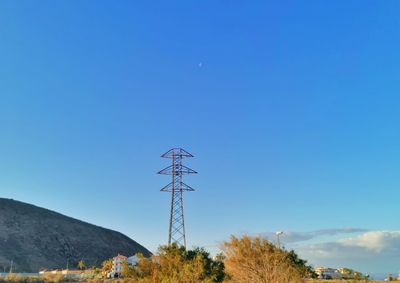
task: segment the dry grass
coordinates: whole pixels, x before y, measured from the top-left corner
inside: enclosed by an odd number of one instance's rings
[[[23,276],[15,274],[10,274],[4,277],[0,277],[0,283],[10,283],[14,282],[23,283],[52,283],[71,282],[79,282],[76,280],[68,279],[64,278],[64,276],[60,274],[50,274],[42,276]]]
[[[0,277],[0,283],[45,283],[54,283],[75,282],[98,283],[139,283],[146,282],[153,283],[153,281],[140,280],[138,281],[134,279],[83,279],[77,280],[79,279],[66,279],[59,275],[54,275],[42,277],[25,277],[18,275],[12,274],[5,277]],[[381,283],[385,281],[379,281],[372,280],[368,281],[362,280],[306,280],[305,283],[361,283],[365,282],[372,283]],[[229,282],[228,280],[223,282]],[[290,280],[286,282],[291,282]]]
[[[361,283],[365,282],[372,283],[381,283],[386,281],[380,280],[310,280],[306,282],[319,283]],[[396,282],[395,280],[394,282]]]

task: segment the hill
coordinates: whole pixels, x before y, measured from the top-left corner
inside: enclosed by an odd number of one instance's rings
[[[68,261],[70,268],[76,268],[78,261],[82,259],[90,266],[95,265],[100,265],[102,261],[119,253],[129,255],[140,252],[147,256],[151,254],[147,249],[121,233],[94,225],[42,208],[29,204],[9,199],[0,198],[0,272],[9,270],[11,261],[13,261],[13,271],[18,272],[36,272],[42,269],[65,268]]]

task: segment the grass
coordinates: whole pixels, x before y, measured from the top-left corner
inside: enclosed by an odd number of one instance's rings
[[[0,277],[0,283],[9,283],[13,282],[26,283],[51,283],[70,282],[78,282],[68,279],[64,278],[64,276],[60,274],[50,274],[42,276],[23,276],[15,274],[9,274],[9,275],[2,277]]]
[[[60,274],[50,274],[43,276],[38,277],[28,276],[22,276],[14,274],[11,274],[4,277],[0,277],[0,283],[45,283],[53,283],[76,282],[99,283],[136,283],[137,281],[133,279],[69,279],[65,278]],[[306,283],[361,283],[365,282],[372,283],[381,283],[385,281],[377,280],[319,280],[307,280]]]
[[[380,280],[311,280],[306,282],[319,283],[361,283],[365,282],[372,283],[381,283],[386,281]]]

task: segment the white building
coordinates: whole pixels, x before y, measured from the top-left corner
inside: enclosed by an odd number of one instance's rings
[[[113,258],[112,261],[113,265],[112,266],[111,272],[107,274],[107,277],[110,278],[120,278],[121,276],[124,264],[126,261],[128,264],[128,266],[133,266],[137,264],[139,260],[139,259],[136,255],[130,256],[132,257],[127,257],[119,254]]]
[[[342,274],[338,269],[322,267],[320,267],[315,269],[316,274],[317,274],[319,279],[343,279],[343,275]]]
[[[108,273],[107,277],[110,278],[117,278],[121,277],[121,275],[123,267],[123,263],[127,261],[127,257],[119,254],[113,258],[112,261],[113,265],[110,273]]]
[[[139,259],[139,257],[135,255],[132,256],[127,258],[128,264],[130,266],[134,266],[138,263]]]

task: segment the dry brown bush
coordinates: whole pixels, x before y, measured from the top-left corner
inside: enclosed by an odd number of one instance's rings
[[[231,236],[230,240],[223,243],[223,248],[226,258],[224,262],[227,273],[229,277],[228,282],[237,283],[246,283],[250,282],[255,283],[295,283],[304,281],[301,275],[301,271],[295,266],[289,260],[286,252],[276,247],[263,238],[246,236],[239,238]]]
[[[204,265],[203,258],[197,257],[191,260],[186,260],[185,255],[186,251],[184,249],[171,246],[173,247],[163,247],[159,252],[157,256],[155,256],[151,259],[142,259],[139,263],[139,267],[142,272],[142,277],[138,279],[138,282],[143,283],[151,282],[168,283],[200,283],[198,282],[206,283],[212,281],[204,277]]]

